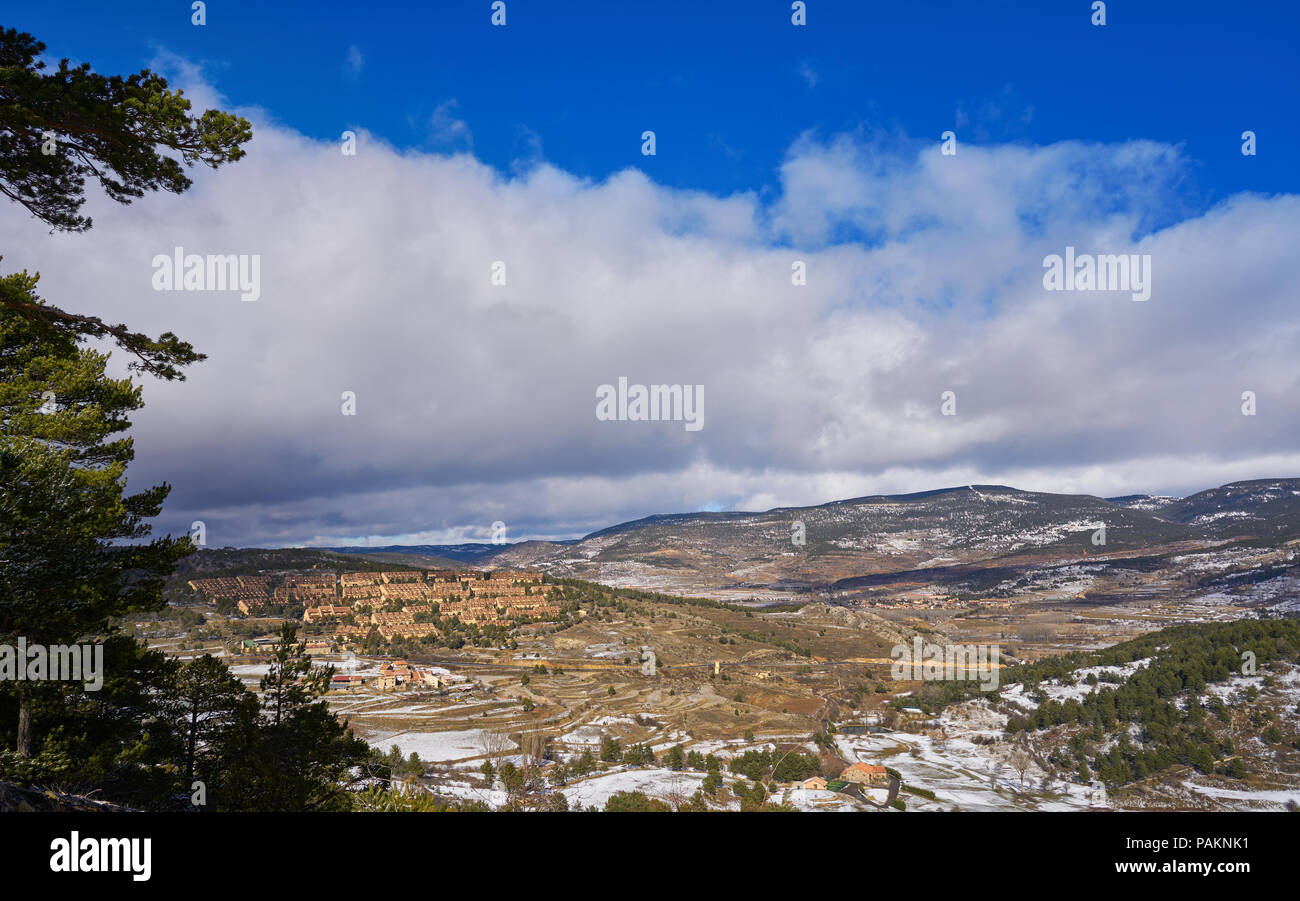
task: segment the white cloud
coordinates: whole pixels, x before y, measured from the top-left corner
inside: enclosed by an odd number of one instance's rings
[[[8,269],[40,269],[43,294],[56,304],[188,338],[210,356],[182,384],[145,383],[146,408],[136,415],[135,487],[166,479],[175,487],[160,526],[178,532],[204,519],[211,544],[483,539],[498,518],[514,537],[570,535],[644,513],[697,509],[709,502],[748,508],[983,482],[1096,494],[1195,490],[1235,479],[1300,473],[1300,324],[1290,274],[1300,197],[1237,195],[1201,215],[1181,216],[1179,186],[1189,167],[1176,148],[1156,143],[963,146],[955,158],[940,155],[937,142],[894,136],[804,136],[789,150],[777,199],[667,189],[632,169],[595,183],[536,161],[510,178],[469,156],[398,150],[367,134],[353,158],[252,111],[255,137],[246,159],[217,173],[197,172],[189,194],[150,196],[126,208],[92,199],[96,228],[85,235],[48,235],[12,203],[2,208]],[[1125,295],[1044,292],[1041,259],[1071,244],[1082,251],[1151,253],[1155,276],[1151,301],[1135,304]],[[262,259],[262,298],[152,292],[150,259],[179,245],[194,253],[259,253]],[[595,388],[622,376],[639,383],[704,384],[707,427],[688,433],[677,423],[596,421]],[[452,101],[442,106],[442,135],[464,151],[471,138]],[[1240,416],[1241,390],[1258,393],[1259,416]],[[958,393],[958,416],[939,415],[943,390]],[[807,261],[808,286],[791,285],[791,262]],[[356,392],[357,416],[340,416],[340,392]],[[208,86],[185,86],[200,102],[220,103]],[[506,262],[507,285],[491,284],[492,262]]]
[[[347,52],[345,63],[346,70],[350,79],[354,80],[359,78],[364,64],[364,57],[360,49],[355,45],[350,45]]]
[[[453,98],[438,105],[430,118],[429,129],[429,142],[435,148],[443,150],[452,149],[472,150],[472,133],[467,123],[456,115],[459,108],[458,101]]]

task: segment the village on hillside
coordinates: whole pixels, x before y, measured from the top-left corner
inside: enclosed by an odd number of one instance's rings
[[[190,579],[186,585],[202,599],[248,617],[289,616],[299,608],[305,633],[320,636],[336,649],[358,644],[373,633],[386,642],[396,638],[420,639],[462,631],[466,627],[515,627],[559,616],[560,606],[546,599],[540,572],[428,570],[382,572],[317,572]],[[256,650],[255,642],[246,649]]]
[[[253,691],[269,670],[279,628],[290,622],[316,663],[332,668],[326,697],[333,712],[372,747],[399,763],[403,797],[500,809],[691,809],[740,810],[772,807],[817,811],[1068,810],[1163,807],[1279,807],[1295,797],[1284,758],[1260,772],[1249,794],[1224,763],[1191,775],[1179,770],[1108,792],[1092,768],[1108,764],[1106,745],[1060,744],[1069,734],[1043,740],[1013,729],[1012,720],[1035,715],[1037,699],[1069,701],[1071,678],[1043,694],[1012,683],[993,695],[948,703],[932,684],[892,672],[891,647],[939,636],[922,618],[885,620],[867,611],[815,604],[754,606],[615,588],[523,570],[398,569],[377,561],[291,562],[291,552],[279,552],[284,561],[231,559],[177,581],[173,616],[146,624],[153,645],[182,659],[214,653]],[[1279,724],[1296,702],[1293,683],[1270,685],[1257,676],[1242,680],[1235,693],[1256,693]],[[1078,671],[1078,685],[1104,688],[1141,671],[1132,666]]]

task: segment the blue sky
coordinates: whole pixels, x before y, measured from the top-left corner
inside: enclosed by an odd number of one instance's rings
[[[979,483],[1088,495],[1185,494],[1237,480],[1300,475],[1300,311],[1295,302],[1295,236],[1300,230],[1297,3],[1109,2],[1105,27],[1090,25],[1090,1],[919,3],[809,1],[807,27],[790,25],[790,2],[508,2],[508,25],[490,26],[490,0],[429,4],[208,2],[206,27],[191,26],[188,1],[26,4],[0,19],[47,42],[48,52],[121,74],[155,63],[200,105],[239,110],[254,126],[248,157],[217,172],[195,170],[192,190],[117,206],[89,192],[90,232],[52,236],[14,204],[0,205],[6,266],[40,271],[45,297],[153,333],[175,331],[209,356],[180,384],[143,381],[145,406],[134,418],[133,483],[174,485],[157,530],[178,533],[203,520],[214,545],[449,543],[489,539],[494,521],[507,522],[509,538],[571,537],[653,513],[768,508]],[[152,259],[185,252],[257,256],[263,274],[257,303],[216,291],[185,295],[154,290]],[[1068,249],[1148,256],[1151,296],[1045,290],[1043,261]],[[626,377],[631,384],[704,386],[703,428],[687,432],[680,422],[604,421],[594,414],[598,387]],[[345,128],[362,134],[356,155],[340,152]],[[657,156],[641,156],[641,132],[656,131]],[[1241,155],[1242,131],[1257,132],[1258,155]],[[940,135],[955,130],[960,153],[940,154]],[[1243,391],[1258,396],[1258,415],[1242,415]],[[947,391],[960,398],[953,417],[939,406]],[[490,280],[496,263],[508,264],[508,285]],[[356,396],[356,415],[340,415],[343,394]]]
[[[1204,206],[1238,191],[1295,191],[1300,184],[1293,148],[1300,146],[1300,117],[1295,116],[1300,67],[1300,5],[1288,2],[1111,2],[1105,27],[1093,27],[1086,1],[890,3],[811,0],[806,28],[791,26],[788,3],[733,0],[620,3],[555,0],[509,3],[507,27],[491,27],[488,1],[426,3],[273,3],[212,0],[205,28],[191,26],[186,2],[69,2],[21,5],[4,19],[46,41],[51,55],[89,61],[103,71],[134,71],[165,50],[202,65],[208,78],[235,106],[256,105],[305,135],[334,139],[345,127],[362,126],[399,147],[452,150],[456,135],[436,134],[435,113],[466,123],[476,157],[506,172],[539,145],[546,160],[574,174],[598,178],[637,165],[663,185],[722,193],[773,190],[779,164],[798,134],[861,130],[935,140],[949,127],[964,141],[1050,143],[1068,138],[1115,142],[1139,137],[1182,146],[1195,167],[1186,189],[1190,202]],[[658,134],[658,155],[651,161],[639,156],[639,134],[648,127]],[[1247,128],[1259,133],[1260,155],[1244,159],[1238,135]],[[360,53],[360,70],[349,63],[352,47]]]

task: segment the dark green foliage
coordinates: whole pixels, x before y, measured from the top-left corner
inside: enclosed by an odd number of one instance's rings
[[[731,760],[729,768],[732,773],[745,776],[753,780],[783,782],[799,781],[820,774],[821,767],[819,758],[815,755],[796,751],[749,750]]]
[[[1079,667],[1100,665],[1113,666],[1152,657],[1151,663],[1112,687],[1109,683],[1080,699],[1043,702],[1032,715],[1010,720],[1007,731],[1050,729],[1059,726],[1086,726],[1094,742],[1118,730],[1119,742],[1090,761],[1092,773],[1110,785],[1123,785],[1176,765],[1190,766],[1203,773],[1214,772],[1216,761],[1235,752],[1229,739],[1216,739],[1206,724],[1209,713],[1222,720],[1228,712],[1216,697],[1203,706],[1198,697],[1207,685],[1226,681],[1242,668],[1243,654],[1252,652],[1259,667],[1278,660],[1300,662],[1300,620],[1244,620],[1233,622],[1173,626],[1097,652],[1071,654],[1015,667],[1003,677],[1030,686],[1049,679],[1060,679]],[[1135,744],[1125,731],[1131,723],[1140,726],[1139,742]],[[1255,711],[1262,727],[1270,720],[1267,711]],[[1186,710],[1181,710],[1174,700],[1187,696]],[[1080,761],[1079,776],[1087,775],[1089,767]],[[1072,748],[1078,756],[1083,746],[1072,741]]]
[[[605,737],[602,741],[600,759],[607,762],[616,762],[622,760],[623,754],[621,744],[618,740],[611,737]]]
[[[129,414],[141,406],[140,390],[125,379],[109,379],[105,374],[106,356],[80,347],[80,337],[49,330],[1,306],[0,311],[0,640],[10,644],[22,636],[28,643],[50,645],[89,642],[116,634],[116,619],[132,612],[161,609],[163,583],[177,559],[192,551],[188,538],[149,540],[149,518],[157,515],[170,488],[165,483],[132,495],[126,493],[126,470],[134,455],[133,443],[119,434],[130,428]],[[0,697],[15,696],[18,709],[14,746],[20,757],[39,753],[40,732],[53,728],[59,720],[50,705],[76,696],[63,687],[40,683],[7,681],[0,685]],[[0,297],[23,297],[36,302],[35,279],[22,274],[0,278]]]
[[[656,761],[652,747],[648,744],[631,745],[624,751],[622,757],[622,762],[632,766],[653,766]]]
[[[72,67],[65,58],[52,73],[39,58],[46,47],[29,34],[0,29],[0,192],[19,203],[53,230],[85,231],[92,221],[80,214],[87,180],[95,180],[109,198],[124,204],[157,189],[181,194],[191,186],[184,168],[199,162],[214,168],[241,158],[252,133],[247,120],[216,109],[192,116],[190,101],[179,91],[171,91],[163,78],[147,70],[124,77],[98,75],[86,64]],[[111,339],[136,357],[130,367],[167,379],[183,379],[182,368],[204,357],[169,331],[155,338],[90,315],[72,313],[16,292],[0,293],[0,306],[54,336]]]
[[[55,230],[84,231],[93,223],[79,214],[87,180],[96,179],[109,198],[124,204],[158,189],[181,194],[192,184],[183,169],[198,162],[215,168],[245,155],[242,144],[252,139],[248,121],[220,110],[209,110],[196,117],[182,91],[171,91],[165,79],[147,70],[124,77],[97,75],[88,64],[73,66],[64,58],[53,72],[39,59],[46,47],[30,35],[11,29],[0,31],[0,190]],[[55,136],[56,153],[43,152],[47,134]]]
[[[649,798],[644,792],[637,791],[615,793],[607,800],[604,810],[608,812],[669,812],[673,809],[669,804],[661,800]]]

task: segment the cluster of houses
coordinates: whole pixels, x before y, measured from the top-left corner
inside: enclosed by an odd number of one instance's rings
[[[783,803],[789,803],[796,797],[792,793],[800,790],[827,793],[840,793],[857,797],[879,808],[894,800],[896,790],[891,781],[889,770],[883,766],[857,762],[846,767],[836,776],[829,778],[817,776],[786,784],[781,799]],[[842,804],[843,800],[831,801],[824,795],[802,798],[803,802],[810,802],[817,806],[825,804]]]
[[[336,674],[332,676],[330,690],[343,692],[364,690],[385,692],[408,690],[447,690],[455,692],[471,691],[476,684],[467,677],[437,666],[425,667],[414,666],[404,659],[394,659],[381,662],[377,670],[359,674]],[[263,662],[279,641],[277,637],[268,637],[244,639],[229,649],[226,659],[229,664]],[[305,650],[310,656],[329,654],[333,645],[329,639],[310,639],[305,642]]]
[[[890,778],[887,767],[857,762],[845,768],[836,778],[828,779],[816,775],[788,787],[808,790],[827,791],[843,791],[851,785],[856,785],[861,788],[876,787],[885,787],[889,785]]]
[[[385,640],[395,637],[423,637],[437,631],[433,625],[415,620],[421,614],[429,614],[437,603],[442,616],[455,616],[465,623],[484,625],[504,625],[515,619],[558,616],[559,607],[546,598],[541,572],[501,571],[416,570],[389,572],[349,572],[336,575],[330,572],[290,573],[277,580],[269,576],[241,576],[190,580],[189,587],[210,601],[229,600],[246,616],[268,614],[288,604],[302,604],[304,623],[339,623],[334,637],[345,640],[365,636],[373,626]]]
[[[889,781],[887,767],[857,762],[844,769],[837,778],[839,782],[856,784],[866,786],[880,786],[887,785]]]
[[[820,776],[815,776],[798,783],[797,787],[812,790],[838,790],[850,784],[857,784],[861,786],[888,786],[889,776],[887,767],[857,762],[844,769],[837,778],[828,780]]]
[[[332,573],[293,573],[280,580],[263,575],[195,579],[188,582],[188,587],[210,602],[230,601],[245,616],[267,614],[294,602],[308,605],[330,603],[337,597],[335,584],[336,576]]]
[[[234,603],[240,611],[246,615],[262,610],[273,602],[284,603],[288,601],[287,593],[283,586],[272,587],[270,578],[265,576],[241,576],[200,579],[188,581],[189,588],[211,602],[228,601]]]
[[[938,588],[928,586],[891,591],[886,597],[872,596],[864,599],[864,605],[869,607],[891,609],[939,609],[966,608],[970,606],[967,602],[959,600]]]
[[[331,691],[353,692],[363,690],[387,692],[409,690],[435,690],[468,691],[474,689],[474,683],[465,676],[452,673],[440,667],[418,668],[402,658],[381,663],[377,673],[363,674],[337,674],[332,677]]]

